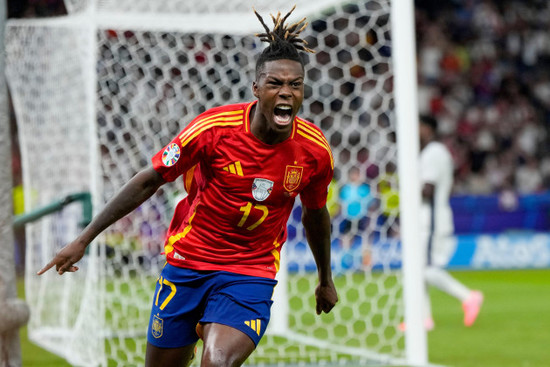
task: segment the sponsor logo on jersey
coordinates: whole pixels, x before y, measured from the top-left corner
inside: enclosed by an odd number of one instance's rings
[[[295,166],[287,165],[286,167],[283,186],[289,192],[293,191],[298,188],[301,181],[303,171],[303,167],[299,166]]]
[[[179,146],[175,143],[172,143],[166,147],[162,155],[162,160],[165,166],[169,167],[174,165],[179,159],[180,155],[180,150]]]
[[[263,201],[268,198],[271,193],[273,189],[273,181],[261,178],[255,178],[252,187],[252,194],[255,200],[259,201]]]
[[[244,323],[248,326],[259,335],[260,335],[261,331],[261,326],[262,324],[260,319],[254,319],[256,320],[245,321]]]
[[[154,315],[153,318],[151,330],[152,335],[156,338],[160,338],[163,334],[163,319],[162,319],[156,315]]]
[[[234,163],[230,164],[227,166],[223,167],[223,170],[232,174],[235,174],[242,177],[243,175],[242,167],[240,161],[235,161]]]

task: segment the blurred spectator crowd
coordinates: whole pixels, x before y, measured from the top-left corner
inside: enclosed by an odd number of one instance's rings
[[[439,132],[453,154],[456,169],[455,193],[486,194],[511,190],[521,194],[541,191],[550,186],[550,69],[545,66],[550,65],[550,2],[546,0],[415,0],[416,15],[420,112],[434,115],[440,123]],[[66,14],[63,0],[9,0],[9,17],[38,17]]]
[[[456,172],[454,193],[484,194],[513,190],[521,194],[541,191],[550,186],[550,68],[550,2],[546,0],[459,0],[448,1],[416,0],[416,13],[420,112],[434,115],[439,121],[439,133],[454,155]]]
[[[498,193],[501,206],[512,210],[518,206],[518,194],[528,194],[547,190],[550,186],[550,67],[550,0],[415,0],[416,11],[419,113],[433,115],[439,122],[439,132],[444,143],[449,147],[455,162],[455,194],[485,195]],[[399,236],[399,203],[397,170],[394,162],[380,159],[379,155],[392,156],[386,149],[370,155],[371,143],[376,144],[381,134],[377,132],[375,141],[360,142],[360,134],[348,141],[351,146],[360,145],[355,166],[345,168],[331,186],[329,204],[344,249],[373,242],[378,238]],[[67,13],[62,0],[8,0],[8,18],[55,16]],[[391,49],[368,28],[368,17],[358,17],[355,29],[346,36],[349,47],[359,44],[359,39],[365,36],[367,47],[384,44],[378,51],[381,61],[374,64],[375,74],[388,72]],[[346,19],[336,20],[323,39],[325,47],[315,55],[320,65],[330,65],[332,43],[338,60],[343,63],[352,56],[332,31],[345,28]],[[20,215],[24,211],[22,190],[21,167],[15,119],[12,115],[15,213]],[[368,91],[375,94],[369,79],[360,89],[348,80],[341,85],[341,93],[347,96],[356,90],[362,90],[363,95],[350,103],[350,109],[361,110],[363,98],[377,100]],[[361,78],[368,74],[366,68],[373,56],[366,49],[358,52],[360,64],[352,68],[351,77]],[[340,68],[330,68],[321,96],[330,96],[338,79],[344,78]],[[338,125],[331,135],[331,144],[336,148],[343,140],[340,130],[345,130],[345,119],[333,120],[332,115],[325,118],[330,128],[333,122]],[[24,230],[17,233],[19,272],[24,264]],[[326,20],[312,23],[312,28],[321,34],[326,30]],[[349,149],[339,149],[340,160],[348,162],[351,156]],[[310,81],[318,81],[323,75],[318,69],[307,74]],[[378,122],[383,132],[390,127],[390,122],[382,119]],[[323,110],[321,102],[313,101],[311,111]],[[344,108],[341,100],[329,106],[336,110]],[[386,141],[395,142],[395,134],[391,130]],[[370,257],[364,254],[364,265],[369,265]],[[383,91],[390,91],[392,84],[388,82]],[[117,32],[108,32],[108,36],[115,37]],[[113,66],[118,55],[113,53]],[[152,243],[151,236],[142,236]],[[360,114],[369,115],[364,109]]]

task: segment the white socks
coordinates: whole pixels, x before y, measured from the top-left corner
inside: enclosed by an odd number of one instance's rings
[[[427,284],[433,286],[450,295],[458,299],[463,302],[468,298],[470,294],[470,290],[447,272],[443,269],[434,266],[430,266],[425,269],[425,279]]]

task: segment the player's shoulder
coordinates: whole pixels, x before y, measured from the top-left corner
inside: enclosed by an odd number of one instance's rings
[[[218,106],[208,109],[196,117],[192,122],[192,124],[198,124],[212,126],[224,126],[243,125],[245,118],[245,113],[250,103],[237,103],[233,104],[230,104]]]
[[[302,139],[309,140],[310,143],[320,142],[320,143],[328,145],[326,138],[323,133],[322,130],[313,123],[305,119],[300,117],[296,117],[296,131],[298,136]]]
[[[423,150],[422,154],[432,160],[443,161],[447,161],[452,160],[452,157],[450,151],[444,143],[437,141],[432,141]]]
[[[211,139],[217,136],[242,132],[245,121],[245,114],[249,104],[245,103],[237,103],[210,108],[197,116],[185,127],[179,137],[183,145],[200,137],[207,137]]]
[[[331,165],[333,167],[333,158],[331,149],[329,144],[321,129],[311,122],[298,116],[296,119],[296,130],[295,139],[297,139],[302,146],[306,147],[306,150],[316,154],[316,155],[330,159]]]
[[[450,154],[448,149],[445,144],[439,141],[433,141],[429,143],[426,145],[425,150],[431,154],[443,154],[445,155]]]

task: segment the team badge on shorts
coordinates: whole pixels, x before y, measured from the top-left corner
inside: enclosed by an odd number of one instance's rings
[[[156,338],[160,338],[163,334],[163,319],[159,318],[158,316],[154,315],[153,318],[151,330],[152,335]]]
[[[263,201],[268,198],[271,193],[273,189],[273,181],[261,178],[255,178],[252,187],[252,193],[255,200],[259,201]]]
[[[294,190],[299,187],[301,180],[303,171],[303,167],[299,166],[295,166],[287,165],[286,167],[283,186],[286,190],[290,192]]]
[[[162,160],[165,166],[169,167],[174,165],[179,159],[180,155],[180,150],[179,146],[175,143],[172,143],[166,147],[162,155]]]

